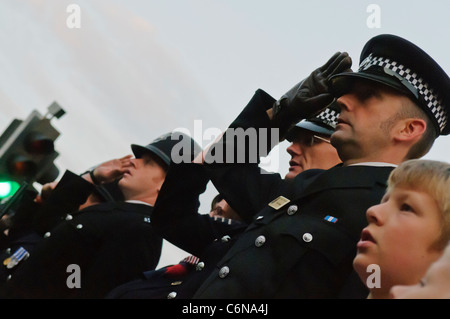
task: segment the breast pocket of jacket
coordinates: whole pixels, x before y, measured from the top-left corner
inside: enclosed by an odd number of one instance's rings
[[[280,226],[278,244],[277,242],[276,254],[280,254],[280,260],[290,260],[287,262],[291,265],[297,261],[291,259],[300,258],[305,254],[309,252],[313,252],[318,253],[327,259],[334,266],[338,265],[356,249],[356,243],[348,234],[335,224],[316,218],[308,217],[293,220]]]

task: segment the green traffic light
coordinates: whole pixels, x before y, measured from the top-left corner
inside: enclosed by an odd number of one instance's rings
[[[13,181],[0,181],[0,199],[3,199],[11,196],[15,194],[15,193],[20,187],[20,186],[17,182]]]

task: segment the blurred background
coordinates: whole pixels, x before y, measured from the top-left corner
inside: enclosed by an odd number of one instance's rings
[[[203,148],[212,141],[207,129],[224,130],[246,104],[256,89],[262,88],[276,99],[338,51],[347,51],[353,59],[353,70],[357,69],[361,49],[370,38],[381,33],[392,33],[406,38],[421,47],[435,59],[445,71],[450,72],[450,21],[450,2],[441,0],[422,1],[416,0],[376,1],[348,0],[344,1],[326,0],[310,1],[288,0],[72,0],[1,0],[0,8],[0,130],[4,131],[13,119],[26,119],[33,109],[43,114],[55,100],[67,113],[60,118],[52,120],[52,124],[61,134],[54,143],[59,155],[54,161],[61,174],[67,169],[79,174],[95,164],[131,153],[130,144],[146,144],[163,133],[181,128],[189,131]],[[264,161],[264,168],[285,175],[288,169],[287,142],[282,142]],[[438,138],[433,148],[424,158],[448,161],[450,157],[450,136]],[[187,254],[165,241],[160,265],[176,263]],[[207,213],[216,191],[211,184],[201,198],[201,213]]]

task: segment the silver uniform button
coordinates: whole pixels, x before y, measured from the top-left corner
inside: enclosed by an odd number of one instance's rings
[[[221,268],[219,272],[219,277],[223,279],[224,278],[228,275],[230,271],[229,268],[230,267],[225,266]]]
[[[44,238],[48,238],[52,235],[51,234],[50,232],[46,232],[44,235]]]
[[[199,262],[196,266],[196,270],[199,271],[203,270],[205,266],[204,262]]]
[[[81,224],[79,224],[75,227],[78,229],[82,229],[83,227],[83,225]]]
[[[177,294],[176,292],[171,292],[167,295],[167,299],[172,299],[176,298]]]
[[[292,215],[296,213],[298,209],[298,206],[296,205],[292,205],[288,207],[287,212],[288,215]]]
[[[257,217],[256,220],[260,220],[264,218],[265,217],[261,215]]]
[[[230,241],[231,237],[228,235],[226,235],[222,237],[221,240],[223,243],[228,242]]]
[[[311,242],[313,238],[313,236],[309,233],[304,233],[302,237],[302,239],[306,242]]]
[[[65,220],[67,220],[68,221],[73,219],[73,216],[69,214],[67,214]]]
[[[257,237],[255,241],[255,245],[256,247],[260,247],[264,245],[266,241],[266,240],[265,236],[261,235]]]

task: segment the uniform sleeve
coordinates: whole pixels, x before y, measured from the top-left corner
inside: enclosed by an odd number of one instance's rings
[[[36,213],[34,222],[35,228],[38,233],[43,234],[57,225],[61,220],[61,218],[73,212],[78,211],[79,206],[85,202],[94,189],[94,185],[90,183],[81,177],[67,170],[52,192],[50,196]]]
[[[232,222],[224,223],[216,221],[207,214],[199,214],[199,208],[200,204],[199,197],[205,190],[209,179],[203,166],[199,164],[189,163],[181,163],[179,164],[171,163],[164,183],[158,196],[152,215],[152,224],[154,228],[160,235],[173,244],[190,253],[199,256],[208,245],[212,241],[225,232],[229,231],[235,227],[236,223]]]
[[[278,129],[273,127],[266,111],[271,108],[275,100],[263,90],[258,90],[244,109],[231,124],[221,139],[212,146],[205,157],[205,166],[212,182],[228,203],[232,207],[238,212],[245,222],[249,223],[255,214],[259,211],[279,194],[284,182],[279,174],[266,172],[259,167],[259,157],[267,155],[274,146],[279,143]]]

